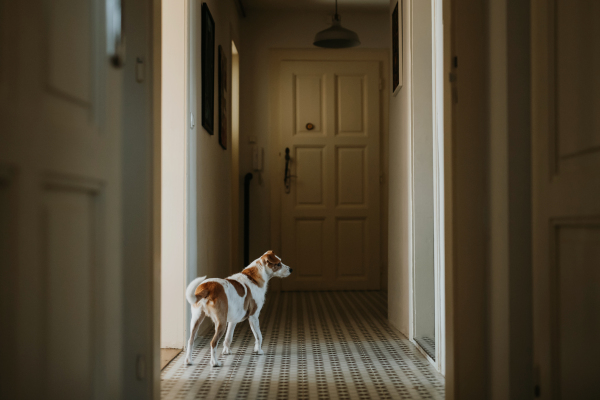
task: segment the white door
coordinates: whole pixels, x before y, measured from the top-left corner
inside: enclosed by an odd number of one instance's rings
[[[379,159],[380,133],[379,62],[373,61],[330,62],[326,61],[283,61],[280,70],[280,142],[282,155],[289,149],[289,188],[284,187],[283,176],[281,180],[282,212],[282,256],[295,272],[283,281],[283,290],[309,290],[380,289],[380,209],[380,163]]]
[[[45,1],[3,1],[0,6],[0,291],[3,295],[2,318],[3,346],[10,354],[3,358],[0,397],[70,399],[119,398],[118,383],[123,380],[120,369],[121,303],[121,226],[120,221],[121,151],[121,114],[122,70],[112,67],[107,52],[107,25],[117,21],[105,18],[107,7],[104,0],[51,0]]]
[[[587,0],[558,0],[553,2],[534,1],[532,10],[533,20],[533,108],[534,138],[533,142],[534,170],[534,252],[534,352],[540,396],[544,399],[600,399],[600,387],[597,382],[600,356],[600,82],[598,75],[600,68],[600,25],[596,22],[600,11],[600,2]]]

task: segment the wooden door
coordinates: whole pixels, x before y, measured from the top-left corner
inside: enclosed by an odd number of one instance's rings
[[[287,191],[281,179],[282,213],[282,258],[294,269],[294,273],[283,281],[283,290],[316,290],[379,289],[380,281],[380,202],[380,149],[379,63],[375,61],[354,61],[340,62],[318,61],[283,61],[280,70],[280,142],[282,155],[288,147],[290,156],[290,183]]]
[[[121,305],[121,154],[121,114],[122,70],[111,66],[107,40],[107,29],[120,26],[111,13],[107,19],[107,2],[102,0],[3,1],[0,7],[0,289],[2,295],[2,338],[2,345],[9,351],[0,378],[0,397],[70,399],[119,398],[119,384],[123,379],[120,369]]]
[[[583,399],[600,398],[600,387],[596,381],[600,356],[600,219],[600,84],[598,76],[600,69],[600,27],[596,21],[600,11],[600,2],[586,0],[557,0],[553,1],[534,1],[532,9],[533,116],[534,130],[533,148],[534,196],[533,246],[534,266],[534,327],[536,375],[540,397],[544,399]]]

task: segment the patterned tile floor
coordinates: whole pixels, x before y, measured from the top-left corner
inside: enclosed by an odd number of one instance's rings
[[[184,351],[162,371],[162,399],[351,399],[444,399],[444,379],[406,338],[386,322],[386,298],[383,292],[296,292],[270,293],[260,316],[264,355],[252,355],[254,337],[247,322],[239,324],[234,335],[231,356],[219,355],[224,367],[212,368],[209,364],[210,357],[209,344],[215,329],[208,318],[203,324],[202,334],[197,337],[194,352],[193,366],[184,365]],[[223,350],[220,342],[219,353]]]

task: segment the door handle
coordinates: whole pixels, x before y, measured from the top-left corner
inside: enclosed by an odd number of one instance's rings
[[[290,149],[286,147],[285,151],[286,155],[285,156],[285,166],[284,179],[285,193],[289,195],[291,188],[291,178],[296,176],[291,175],[291,170],[289,166],[289,165],[291,158],[290,154]]]
[[[124,66],[125,62],[125,31],[124,4],[125,0],[108,0],[106,4],[107,6],[107,49],[110,61],[115,68],[120,68]]]

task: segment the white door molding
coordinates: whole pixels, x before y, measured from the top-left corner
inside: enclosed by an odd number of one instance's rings
[[[185,0],[180,0],[162,4],[162,22],[161,39],[162,43],[161,102],[161,129],[163,133],[161,140],[161,283],[161,348],[183,348],[185,341],[185,309],[186,302],[183,295],[186,283],[187,244],[189,239],[187,232],[188,202],[188,182],[189,156],[188,129],[191,130],[191,114],[189,113],[187,88],[189,85],[187,73],[180,73],[188,70],[188,25],[189,3]]]

